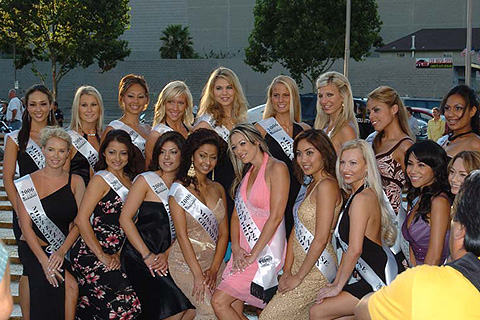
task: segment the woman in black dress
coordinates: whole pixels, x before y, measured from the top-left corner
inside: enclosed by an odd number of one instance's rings
[[[137,177],[129,193],[128,199],[123,208],[120,218],[120,223],[128,239],[122,251],[121,258],[122,265],[142,305],[142,312],[139,319],[151,320],[156,319],[179,319],[192,318],[194,306],[176,285],[168,271],[168,254],[175,235],[168,204],[168,192],[178,170],[181,158],[181,151],[185,140],[179,132],[165,132],[157,141],[153,149],[153,157],[149,171],[142,174]],[[138,210],[137,222],[132,221]]]
[[[17,203],[22,230],[22,235],[18,243],[19,249],[22,253],[24,269],[29,278],[30,292],[30,307],[31,319],[59,320],[72,319],[74,315],[71,310],[66,315],[65,304],[65,283],[76,282],[69,271],[69,262],[65,260],[65,255],[78,237],[78,230],[73,227],[73,222],[85,190],[83,180],[79,176],[69,174],[63,167],[69,155],[71,140],[69,136],[63,129],[56,127],[46,127],[40,131],[40,144],[47,164],[44,168],[14,181],[18,191]]]
[[[97,89],[91,86],[82,86],[77,89],[72,106],[72,118],[70,126],[67,131],[72,138],[73,146],[68,163],[70,172],[81,176],[87,186],[94,172],[93,169],[98,159],[98,150],[100,146],[100,137],[102,133],[104,112],[103,99]]]
[[[268,89],[266,106],[264,111],[263,120],[255,125],[264,138],[273,157],[284,162],[288,166],[290,177],[290,183],[289,196],[285,212],[285,223],[287,240],[293,227],[293,206],[298,193],[300,189],[300,184],[295,177],[293,170],[293,142],[296,136],[304,130],[310,129],[310,126],[301,122],[301,109],[299,91],[296,83],[292,78],[282,75],[275,78],[270,85]]]
[[[120,251],[125,240],[125,236],[119,224],[119,217],[135,172],[135,162],[134,147],[128,134],[121,130],[111,130],[105,137],[99,151],[99,160],[95,168],[96,173],[91,180],[87,189],[75,222],[79,229],[81,236],[72,249],[71,256],[73,269],[76,274],[79,287],[79,297],[76,318],[90,320],[111,319],[135,319],[140,313],[140,302],[125,274],[120,269]],[[92,224],[89,223],[93,212]]]
[[[6,136],[5,143],[5,147],[3,169],[3,179],[6,192],[13,209],[12,215],[13,229],[16,241],[20,239],[21,233],[16,212],[18,212],[16,200],[17,196],[17,192],[13,182],[15,176],[16,166],[18,163],[19,175],[21,177],[39,170],[45,166],[45,160],[39,145],[39,131],[48,125],[55,125],[56,121],[53,112],[53,96],[49,89],[43,85],[35,85],[28,89],[25,95],[27,108],[23,114],[22,126],[20,130],[16,130]],[[23,319],[28,320],[30,315],[29,308],[30,303],[29,298],[29,289],[28,278],[24,271],[19,283],[20,303]],[[22,255],[19,251],[20,260],[22,260]]]

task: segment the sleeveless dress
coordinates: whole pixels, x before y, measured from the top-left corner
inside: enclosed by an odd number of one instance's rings
[[[72,159],[70,165],[70,173],[73,173],[78,175],[81,176],[84,181],[86,187],[88,184],[90,180],[90,168],[91,168],[90,164],[86,158],[77,150],[76,154],[75,155]],[[84,133],[83,138],[88,141],[88,135]],[[98,142],[100,143],[100,137],[96,134],[95,136]]]
[[[380,277],[385,284],[386,282],[385,269],[387,262],[387,257],[382,247],[365,236],[364,236],[362,248],[361,258],[372,268],[376,275]],[[342,289],[358,299],[360,299],[367,294],[373,291],[372,287],[354,270],[353,274],[359,278],[358,282],[351,284],[346,284]],[[364,185],[356,191],[352,197],[352,199],[344,209],[339,225],[339,234],[341,239],[348,245],[350,228],[350,218],[349,213],[350,205],[354,197],[364,189]],[[336,246],[340,248],[340,245]]]
[[[194,281],[194,277],[183,255],[179,242],[175,241],[171,248],[168,260],[169,271],[174,281],[196,309],[196,313],[195,320],[212,320],[217,319],[211,305],[208,293],[205,296],[203,303],[198,303],[192,295]],[[200,224],[186,211],[186,222],[188,238],[192,245],[197,260],[203,272],[209,269],[214,257],[216,248],[216,244]],[[226,215],[222,199],[220,198],[212,211],[219,225],[225,219]],[[217,275],[217,285],[220,283],[221,275],[226,265],[222,262]]]
[[[52,320],[56,319],[61,320],[65,319],[65,283],[59,281],[59,286],[55,288],[48,281],[40,263],[26,241],[20,240],[18,244],[22,254],[25,275],[29,276],[30,300],[30,319]],[[77,205],[71,189],[71,174],[68,183],[56,191],[41,199],[42,206],[46,214],[49,218],[61,231],[66,238],[68,236],[70,223],[74,220],[77,214]],[[47,239],[32,221],[32,228],[38,238],[47,243]],[[49,256],[51,252],[49,246],[41,246],[44,252]],[[64,260],[63,269],[70,269],[68,260]],[[60,273],[65,277],[65,270]]]
[[[271,155],[275,158],[279,160],[284,162],[287,166],[289,171],[290,179],[290,186],[288,199],[287,204],[285,211],[285,219],[286,235],[287,240],[292,230],[294,224],[293,217],[293,207],[297,196],[301,186],[294,174],[293,163],[283,150],[276,140],[267,132],[265,136],[265,140],[269,149]],[[293,139],[300,133],[303,131],[302,126],[294,122],[293,127]]]
[[[309,308],[314,304],[319,290],[326,285],[328,281],[315,265],[313,266],[309,273],[306,275],[301,284],[294,289],[284,294],[277,293],[267,305],[258,318],[261,320],[276,320],[280,319],[309,320]],[[315,234],[316,218],[317,213],[315,200],[311,199],[311,195],[321,181],[319,181],[300,205],[298,211],[298,216],[303,225],[314,235]],[[291,271],[293,275],[297,274],[303,263],[307,254],[301,245],[296,236],[293,236],[293,253],[294,259]],[[335,251],[330,240],[325,248],[335,260],[336,265],[337,264]],[[341,202],[335,209],[334,217],[337,218],[342,206]]]
[[[252,186],[250,192],[250,198],[247,197],[247,183],[253,167],[247,172],[240,188],[240,193],[251,215],[254,222],[261,231],[269,217],[270,213],[270,191],[265,180],[265,173],[266,167],[269,157],[267,153],[264,153],[262,165]],[[262,309],[265,308],[266,303],[250,294],[250,286],[258,269],[258,264],[256,261],[248,266],[243,272],[239,273],[231,274],[233,259],[230,259],[224,272],[222,277],[222,281],[218,289],[246,303]],[[242,231],[240,225],[239,238],[239,245],[247,252],[251,251],[249,244]],[[286,240],[283,246],[282,257],[274,257],[274,259],[280,259],[281,263],[276,268],[277,273],[282,269],[284,264],[286,251]],[[277,229],[275,235],[280,234],[284,240],[285,230],[284,219]],[[271,244],[272,240],[268,243]]]
[[[152,320],[155,319],[164,319],[186,310],[195,308],[177,286],[173,280],[170,273],[163,277],[157,274],[153,278],[141,255],[127,239],[122,251],[121,256],[122,265],[132,285],[140,300],[142,312],[138,319]],[[165,252],[170,246],[171,242],[170,226],[168,214],[162,202],[143,201],[138,211],[136,226],[139,233],[142,239],[152,253],[157,254]]]
[[[76,314],[76,319],[94,320],[117,319],[135,319],[141,312],[139,300],[124,272],[117,270],[107,271],[104,265],[97,258],[82,238],[79,238],[71,250],[72,266],[77,278],[79,290],[79,296]],[[109,191],[99,202],[93,212],[93,221],[92,225],[94,233],[104,252],[111,255],[117,253],[121,248],[125,239],[125,235],[119,224],[119,218],[123,203],[121,199],[111,187]]]

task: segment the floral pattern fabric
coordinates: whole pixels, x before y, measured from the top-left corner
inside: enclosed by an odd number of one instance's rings
[[[74,246],[71,253],[73,269],[76,274],[79,288],[79,297],[76,315],[76,319],[112,320],[116,319],[127,320],[137,318],[141,311],[140,303],[138,298],[127,278],[126,274],[121,270],[108,271],[103,263],[99,261],[95,255],[81,237]],[[94,233],[105,253],[111,255],[118,254],[125,240],[125,235],[119,224],[119,217],[123,204],[122,199],[111,189],[108,194],[99,202],[94,210],[92,226]]]

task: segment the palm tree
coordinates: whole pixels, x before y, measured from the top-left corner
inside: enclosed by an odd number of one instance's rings
[[[162,45],[160,49],[161,57],[164,59],[176,59],[180,57],[184,59],[195,58],[198,56],[195,52],[193,46],[192,38],[190,35],[189,28],[178,24],[173,24],[166,27],[166,28],[162,33],[162,37],[159,38],[162,42]]]

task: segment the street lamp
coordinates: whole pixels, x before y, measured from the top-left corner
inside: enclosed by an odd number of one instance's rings
[[[347,0],[346,3],[346,29],[345,42],[344,63],[344,76],[348,79],[349,60],[350,58],[350,35],[351,15],[351,0]]]

